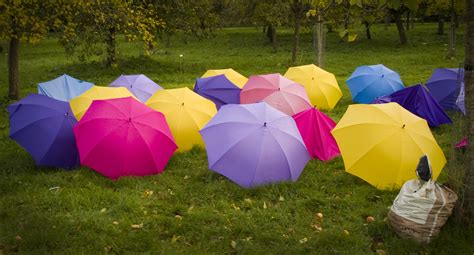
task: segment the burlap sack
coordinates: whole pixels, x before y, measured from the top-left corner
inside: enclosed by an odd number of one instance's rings
[[[398,235],[403,238],[410,238],[422,243],[429,243],[434,237],[438,235],[442,226],[444,225],[451,214],[458,197],[455,192],[432,181],[424,182],[417,180],[411,180],[404,184],[394,202],[388,214],[388,219],[391,226]]]

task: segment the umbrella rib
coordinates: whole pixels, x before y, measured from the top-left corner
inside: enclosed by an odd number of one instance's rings
[[[49,146],[47,151],[42,155],[40,160],[39,161],[40,165],[44,157],[48,154],[52,147],[52,146],[55,142],[56,141],[62,127],[63,127],[64,123],[64,119],[63,119],[60,124],[55,136],[53,140],[52,138],[51,144]],[[72,133],[72,128],[71,131]]]
[[[110,135],[114,132],[119,128],[128,123],[129,122],[125,122],[122,124],[117,126],[113,129],[104,135],[99,139],[97,141],[94,145],[95,146],[91,146],[92,149],[87,153],[88,154],[83,156],[84,160],[81,161],[85,161],[88,158],[91,153],[97,146],[101,141]]]
[[[139,124],[149,128],[163,135],[168,138],[168,140],[174,144],[176,144],[176,142],[166,134],[160,130],[157,129],[146,124],[140,122],[134,121],[133,124]],[[140,135],[141,137],[141,132]]]
[[[273,140],[277,143],[280,148],[281,153],[283,154],[285,158],[285,162],[288,167],[290,174],[291,179],[294,181],[295,181],[293,177],[293,174],[291,166],[290,166],[288,158],[280,143],[274,138],[276,137],[271,136]],[[287,133],[282,132],[285,134]],[[279,130],[277,129],[276,129],[274,130]],[[304,146],[305,148],[307,147],[305,146]],[[306,148],[305,150],[307,150]]]
[[[17,129],[14,133],[10,134],[10,137],[13,136],[20,131],[21,131],[29,126],[34,124],[40,121],[42,121],[52,118],[60,117],[56,115],[53,116],[51,116],[39,119],[32,122],[18,130]]]
[[[250,183],[250,186],[254,186],[251,184],[253,184],[257,173],[258,168],[261,158],[261,154],[264,142],[263,141],[265,138],[265,134],[263,134],[262,143],[261,141],[258,157],[257,162],[256,162],[254,171],[252,179]],[[241,141],[244,140],[243,138]],[[248,137],[247,135],[246,139]]]

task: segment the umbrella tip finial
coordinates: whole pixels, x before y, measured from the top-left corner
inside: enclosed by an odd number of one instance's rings
[[[182,102],[182,106],[184,106],[184,102]]]
[[[129,117],[128,121],[131,122],[131,117]]]
[[[264,127],[267,127],[267,122],[264,122]]]
[[[406,125],[407,124],[403,124],[402,129],[404,129]]]
[[[382,74],[381,77],[384,78],[384,74]]]

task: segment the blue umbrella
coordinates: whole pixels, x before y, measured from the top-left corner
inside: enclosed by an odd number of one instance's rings
[[[37,165],[64,168],[72,168],[79,165],[79,156],[73,131],[73,127],[77,122],[67,102],[60,101],[43,95],[31,94],[21,100],[8,106],[10,126],[10,138],[14,140],[24,148],[34,159]]]
[[[217,75],[208,77],[196,79],[196,82],[194,88],[194,92],[214,102],[217,109],[226,104],[240,104],[240,95],[241,89],[235,85],[224,75]]]
[[[448,115],[447,115],[425,87],[420,84],[416,84],[418,85],[411,86],[393,93],[387,96],[380,97],[375,99],[373,103],[380,103],[395,102],[414,114],[426,120],[430,126],[435,127],[444,124],[452,123]]]
[[[92,83],[80,80],[70,76],[66,74],[58,77],[52,80],[46,82],[38,83],[38,93],[59,100],[69,102],[73,98],[83,93],[92,87],[93,85]]]
[[[464,69],[460,68],[438,68],[434,70],[432,75],[427,82],[426,85],[432,95],[437,101],[443,109],[448,110],[460,110],[465,113],[464,102]]]
[[[404,88],[403,82],[401,80],[399,74],[381,64],[377,64],[379,65],[363,66],[358,67],[346,81],[352,94],[352,101],[360,103],[370,103],[377,97],[388,95]]]

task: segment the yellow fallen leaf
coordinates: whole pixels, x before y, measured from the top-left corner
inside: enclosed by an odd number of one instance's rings
[[[182,216],[180,215],[175,215],[175,218],[179,220],[182,220]]]
[[[349,231],[344,229],[343,232],[345,235],[349,235],[350,234]]]
[[[114,222],[111,224],[117,225],[120,223],[116,221],[112,221]]]
[[[143,228],[143,223],[139,223],[141,224],[132,224],[131,227],[133,229],[139,229]]]
[[[280,195],[279,197],[279,201],[285,201],[284,197]]]
[[[266,202],[263,202],[263,209],[267,209],[267,207]]]
[[[323,218],[323,214],[320,212],[319,211],[316,215],[316,216],[318,219],[322,219]]]
[[[386,255],[386,252],[383,250],[378,249],[377,251],[376,249],[376,254],[379,255]]]
[[[366,221],[367,223],[371,223],[375,221],[375,218],[371,216],[368,216],[366,219]]]
[[[301,244],[306,243],[308,241],[307,237],[305,237],[299,240],[300,245]]]
[[[244,200],[245,202],[250,204],[254,202],[249,198],[245,198]]]
[[[171,242],[174,243],[181,237],[179,236],[173,235],[171,239]]]
[[[185,175],[184,178],[185,180],[190,178],[190,176],[189,175]]]
[[[232,239],[230,244],[233,249],[237,249],[236,248],[237,243],[233,240]]]
[[[233,202],[231,205],[232,206],[234,210],[240,210],[240,207],[236,206]]]
[[[143,194],[143,197],[148,197],[152,196],[154,192],[151,190],[145,190]]]
[[[321,226],[317,224],[312,224],[311,227],[317,231],[320,232],[323,230]]]
[[[14,238],[19,241],[22,240],[22,237],[18,235]]]
[[[107,211],[107,209],[106,208],[102,208],[100,211],[100,213],[103,213]]]

